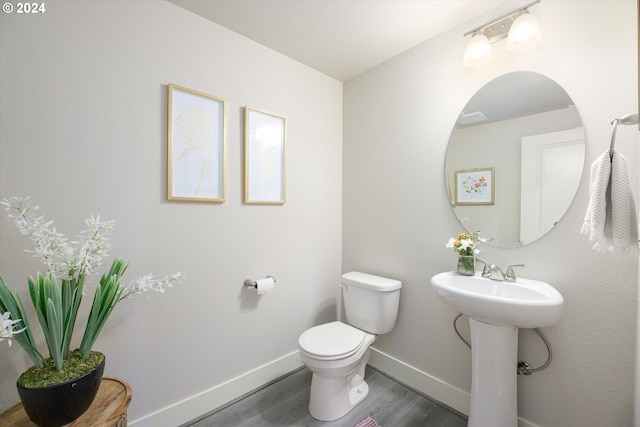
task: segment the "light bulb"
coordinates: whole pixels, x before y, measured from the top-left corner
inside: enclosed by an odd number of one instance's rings
[[[476,33],[469,41],[465,49],[463,62],[465,67],[480,67],[485,65],[492,59],[492,50],[491,45],[487,37],[480,33]]]
[[[539,22],[535,16],[527,12],[516,19],[510,29],[507,42],[507,50],[512,51],[519,51],[527,49],[537,44],[541,39],[541,31]]]

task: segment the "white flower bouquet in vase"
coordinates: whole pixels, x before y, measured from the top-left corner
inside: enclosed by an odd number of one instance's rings
[[[476,231],[477,232],[460,232],[456,238],[451,238],[446,245],[447,248],[451,249],[459,255],[456,272],[460,274],[469,276],[475,274],[475,267],[476,255],[481,252],[477,247],[480,242],[487,242],[488,239],[479,236],[480,232]]]

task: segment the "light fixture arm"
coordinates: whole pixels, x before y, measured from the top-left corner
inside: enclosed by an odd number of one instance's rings
[[[480,32],[481,32],[486,28],[491,26],[496,23],[500,22],[500,21],[513,16],[514,15],[518,14],[518,16],[523,12],[527,11],[528,8],[540,2],[542,0],[536,0],[524,6],[514,10],[486,23],[475,28],[463,34],[463,37]]]

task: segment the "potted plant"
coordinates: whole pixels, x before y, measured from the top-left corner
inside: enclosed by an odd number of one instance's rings
[[[475,257],[480,251],[477,247],[480,242],[487,242],[488,239],[479,236],[480,232],[476,231],[477,232],[460,232],[456,238],[451,238],[446,245],[446,247],[454,250],[459,255],[457,267],[457,272],[462,275],[474,275],[475,271]]]
[[[91,306],[79,348],[75,350],[70,349],[77,317],[85,291],[85,283],[101,267],[111,248],[108,237],[114,228],[114,221],[101,221],[99,215],[88,218],[79,242],[71,242],[52,226],[53,221],[47,221],[36,213],[40,207],[32,205],[29,198],[14,197],[0,201],[19,232],[29,236],[34,246],[33,256],[44,262],[48,270],[28,279],[29,294],[45,339],[49,357],[45,358],[38,349],[22,299],[18,292],[12,293],[0,276],[0,341],[8,338],[8,343],[17,342],[34,364],[18,378],[17,387],[26,413],[35,424],[42,426],[58,426],[66,424],[79,417],[91,404],[98,389],[104,368],[105,357],[102,353],[92,350],[94,343],[116,305],[129,296],[154,290],[161,292],[184,279],[181,273],[172,274],[159,281],[149,274],[125,284],[122,279],[128,265],[124,259],[114,258],[110,268],[100,278],[96,285]]]

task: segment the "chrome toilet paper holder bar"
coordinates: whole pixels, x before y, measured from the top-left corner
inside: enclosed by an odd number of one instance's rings
[[[256,280],[246,279],[244,281],[244,286],[248,287],[252,287],[257,289],[257,282]],[[264,278],[269,278],[273,279],[274,284],[276,283],[276,279],[272,276],[269,275]]]

